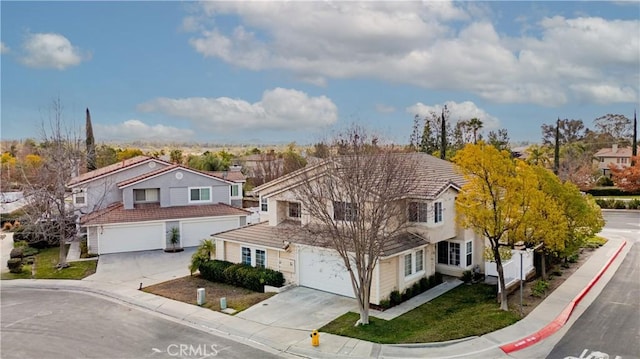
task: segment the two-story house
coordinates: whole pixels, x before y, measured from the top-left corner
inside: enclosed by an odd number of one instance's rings
[[[455,200],[463,182],[463,177],[456,172],[453,164],[426,154],[398,154],[400,160],[405,156],[410,156],[419,163],[413,174],[417,179],[417,186],[404,197],[406,211],[398,221],[409,222],[407,233],[385,243],[382,253],[375,267],[371,290],[371,303],[379,304],[381,300],[387,299],[393,290],[403,291],[421,279],[437,272],[458,276],[465,270],[472,269],[476,264],[483,266],[482,252],[483,240],[471,231],[461,229],[455,222]],[[300,192],[295,190],[309,171],[316,171],[324,165],[320,163],[305,168],[255,188],[260,200],[262,223],[213,235],[216,241],[217,259],[269,268],[280,271],[284,274],[287,282],[351,297],[355,297],[343,260],[334,249],[318,246],[300,231],[300,235],[295,234],[296,229],[308,224],[313,220],[303,206],[304,202],[295,196]],[[333,207],[334,221],[348,221],[354,206],[346,202],[335,202],[326,204]]]
[[[206,173],[146,156],[139,156],[77,176],[67,183],[73,194],[73,205],[80,217],[80,226],[86,229],[89,252],[98,254],[172,248],[168,234],[173,227],[178,228],[180,236],[178,247],[198,246],[202,240],[209,238],[210,234],[244,226],[248,212],[234,206],[242,201],[242,182],[244,178],[234,173],[226,176],[235,180],[223,179],[221,174]]]
[[[602,175],[610,177],[611,173],[610,166],[613,165],[620,167],[627,167],[631,165],[632,147],[620,147],[615,143],[611,148],[602,148],[594,154],[594,160],[597,164],[599,170],[601,171]],[[640,153],[640,145],[638,148],[638,153]]]

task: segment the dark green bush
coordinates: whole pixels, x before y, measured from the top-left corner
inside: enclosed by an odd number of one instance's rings
[[[282,273],[274,270],[262,268],[256,268],[242,264],[236,264],[226,261],[212,260],[204,263],[199,267],[200,274],[203,278],[211,281],[224,283],[235,286],[241,287],[260,292],[264,292],[264,285],[268,285],[276,287],[280,287],[284,285],[285,280]]]
[[[423,291],[419,282],[420,281],[416,282],[412,285],[412,290],[413,296],[417,296],[417,295],[422,293]]]
[[[434,287],[442,283],[443,283],[443,277],[442,273],[436,272],[434,276],[435,276],[435,285],[433,285]]]
[[[484,274],[478,271],[473,273],[473,281],[478,282],[484,280]]]
[[[10,272],[13,273],[21,273],[22,271],[23,266],[22,259],[20,258],[12,258],[7,261],[7,268],[8,266]]]
[[[606,176],[603,176],[599,178],[596,183],[597,186],[610,187],[614,185],[614,183],[612,179]]]
[[[23,253],[23,248],[25,247],[18,247],[16,248],[12,248],[10,252],[10,258],[21,258],[24,256]]]
[[[379,305],[383,310],[391,307],[391,303],[390,300],[386,299],[385,300],[381,300]]]
[[[429,289],[429,282],[428,278],[424,277],[422,278],[421,278],[419,282],[420,286],[420,292],[423,292]]]
[[[590,194],[593,196],[621,196],[638,194],[639,193],[627,192],[623,191],[618,188],[614,187],[597,187],[586,191],[586,193]]]
[[[413,288],[409,287],[407,288],[406,288],[404,292],[403,292],[401,297],[402,301],[402,302],[406,301],[414,296],[413,295],[412,289]]]
[[[402,297],[399,291],[397,290],[395,290],[390,293],[390,300],[391,306],[394,306],[400,304],[402,301]]]
[[[626,209],[626,201],[620,200],[615,200],[613,208],[618,209]]]
[[[640,199],[633,199],[629,201],[628,202],[628,209],[640,209]]]
[[[199,268],[200,273],[203,278],[215,282],[225,282],[224,275],[224,270],[229,267],[233,265],[233,263],[226,261],[213,260],[203,263]]]
[[[546,292],[549,287],[549,282],[541,279],[535,282],[532,288],[532,295],[536,297],[543,297],[546,293]]]
[[[473,275],[471,271],[469,270],[465,270],[460,278],[464,283],[470,283],[473,279]]]

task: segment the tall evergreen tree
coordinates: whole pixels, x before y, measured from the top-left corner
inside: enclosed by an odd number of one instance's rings
[[[634,109],[634,123],[633,130],[632,149],[632,158],[635,158],[637,155],[637,146],[638,148],[637,139],[637,119],[636,112]],[[632,159],[632,161],[632,167],[634,164]]]
[[[447,111],[447,107],[445,104],[442,111],[441,120],[441,151],[440,156],[441,160],[446,158],[447,136],[447,132],[445,115],[445,111]]]
[[[86,141],[87,171],[92,171],[97,169],[96,162],[96,152],[95,141],[93,133],[90,112],[88,108],[86,110]]]

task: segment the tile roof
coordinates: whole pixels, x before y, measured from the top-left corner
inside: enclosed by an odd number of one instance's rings
[[[81,218],[81,225],[92,225],[137,222],[163,220],[220,216],[229,216],[233,215],[244,216],[251,214],[249,212],[223,203],[204,205],[173,206],[171,207],[160,207],[156,204],[143,206],[133,209],[125,209],[121,203],[115,203],[103,209],[92,212],[86,215]]]
[[[632,146],[626,147],[618,147],[615,152],[613,148],[605,148],[601,149],[594,154],[594,157],[618,157],[622,158],[625,157],[630,158],[632,155]],[[638,153],[640,153],[640,146],[638,146]]]
[[[212,175],[229,181],[236,182],[241,182],[246,180],[246,178],[242,172],[240,171],[235,171],[229,170],[231,171],[205,171],[208,173]]]
[[[282,249],[285,241],[297,244],[301,244],[329,248],[331,247],[327,239],[322,244],[316,239],[309,236],[299,224],[295,224],[291,221],[286,221],[276,226],[269,226],[268,222],[264,222],[211,235],[215,238],[237,242],[251,244],[273,248]],[[406,233],[386,241],[382,250],[381,257],[391,256],[404,251],[430,243],[428,240],[410,233]]]
[[[229,183],[233,181],[214,175],[212,172],[202,171],[187,167],[177,164],[171,164],[171,165],[156,170],[141,174],[141,175],[122,181],[116,184],[120,189],[127,186],[161,174],[170,172],[177,169],[180,169],[202,175]]]
[[[161,162],[166,162],[164,161],[147,156],[137,156],[132,158],[121,161],[86,173],[80,175],[71,179],[67,185],[70,186],[109,174],[110,173],[142,163],[151,160],[155,160]]]

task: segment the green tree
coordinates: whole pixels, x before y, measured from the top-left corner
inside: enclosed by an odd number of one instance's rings
[[[178,149],[172,149],[170,153],[170,161],[173,163],[178,164],[182,164],[183,158],[183,154],[182,150]]]
[[[144,155],[144,154],[141,149],[135,148],[128,148],[124,149],[118,149],[117,152],[117,157],[118,161],[122,161],[128,159],[138,156]]]
[[[85,140],[87,161],[87,165],[86,167],[87,171],[92,171],[97,169],[96,154],[96,149],[94,136],[92,127],[90,111],[87,107],[86,112],[86,122],[85,127],[86,133]]]
[[[482,129],[483,125],[483,122],[477,118],[471,118],[473,119],[469,120],[468,125],[471,129],[473,133],[473,143],[476,144],[479,139],[478,136],[478,131]]]
[[[101,144],[96,150],[96,164],[97,168],[104,167],[118,162],[118,155],[117,150],[112,147],[105,144]]]

